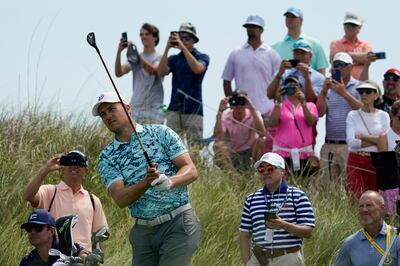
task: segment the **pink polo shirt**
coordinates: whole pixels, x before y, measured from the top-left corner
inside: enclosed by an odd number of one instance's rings
[[[72,189],[62,181],[57,185],[57,192],[50,211],[56,220],[60,217],[73,214],[78,216],[78,221],[73,229],[73,235],[74,241],[82,245],[86,249],[91,250],[91,234],[103,226],[108,226],[102,207],[100,200],[92,193],[95,205],[95,210],[93,210],[92,201],[91,203],[89,192],[82,188],[74,194],[72,193]],[[55,185],[42,185],[39,189],[38,194],[40,198],[38,206],[34,206],[32,207],[48,210],[50,203],[55,191]]]
[[[359,53],[368,52],[372,51],[372,47],[369,42],[365,41],[362,41],[358,39],[357,40],[354,44],[350,42],[344,37],[342,39],[336,40],[330,43],[330,49],[331,59],[338,52],[352,52]],[[363,64],[354,64],[353,68],[351,73],[354,78],[358,80],[360,79],[360,76],[364,66]]]
[[[313,126],[308,125],[305,120],[302,106],[299,104],[295,109],[292,103],[286,98],[282,103],[280,114],[279,121],[276,127],[276,134],[272,144],[280,147],[292,149],[293,148],[302,148],[313,144],[314,137],[313,134]],[[307,106],[310,111],[312,115],[318,118],[318,112],[315,104],[311,102],[307,102]],[[281,151],[277,150],[276,153],[280,154],[281,156],[286,158],[291,156],[289,152]],[[300,153],[300,159],[306,159],[311,153]],[[296,119],[299,130],[296,126],[294,119]],[[304,141],[304,143],[302,139],[301,135],[302,134]],[[271,112],[274,110],[272,108]],[[301,133],[300,135],[299,129]]]
[[[223,113],[222,118],[222,126],[223,130],[231,145],[232,150],[238,152],[248,150],[252,148],[256,141],[258,134],[256,133],[253,116],[251,114],[250,110],[246,109],[245,117],[240,121],[233,118],[233,110],[229,109]],[[262,121],[261,115],[258,111],[257,114]]]

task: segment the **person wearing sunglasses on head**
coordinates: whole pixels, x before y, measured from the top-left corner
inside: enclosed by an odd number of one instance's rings
[[[132,71],[132,97],[130,103],[132,110],[132,114],[136,121],[142,124],[164,124],[164,118],[159,108],[163,105],[164,92],[162,82],[164,81],[157,75],[157,71],[161,56],[156,50],[156,47],[159,42],[159,29],[155,26],[149,23],[144,23],[141,27],[139,35],[141,41],[143,45],[143,52],[139,54],[136,45],[124,38],[121,38],[118,47],[115,63],[115,76],[121,77]],[[121,65],[121,52],[127,47],[127,62]]]
[[[343,52],[339,52],[334,57],[332,61],[331,77],[325,79],[322,90],[317,100],[317,107],[320,118],[326,114],[325,141],[320,151],[321,165],[321,169],[328,170],[330,178],[338,178],[345,172],[345,166],[347,162],[348,150],[346,143],[346,127],[345,118],[350,111],[359,109],[362,105],[359,95],[356,88],[360,82],[354,79],[351,75],[352,64],[353,60],[349,54]]]
[[[390,127],[390,119],[387,113],[374,107],[374,106],[380,99],[380,88],[375,82],[368,80],[357,86],[357,90],[361,97],[361,101],[364,105],[358,110],[353,110],[348,113],[346,120],[346,140],[348,145],[349,153],[347,165],[347,179],[349,191],[355,199],[358,199],[363,192],[367,190],[373,190],[378,191],[375,168],[372,164],[370,152],[387,151],[387,134]]]
[[[27,232],[28,239],[31,245],[35,247],[32,251],[21,260],[20,266],[42,266],[53,265],[59,258],[59,256],[49,256],[49,251],[51,247],[64,253],[57,239],[56,224],[55,220],[51,214],[45,210],[41,209],[36,209],[29,214],[27,222],[19,227]],[[86,252],[80,245],[75,243],[76,251],[72,256],[79,256],[84,260],[86,256]]]
[[[280,86],[282,86],[285,80],[288,76],[297,75],[301,84],[303,92],[305,95],[307,102],[316,102],[318,96],[322,88],[325,77],[319,72],[310,67],[310,63],[313,56],[313,52],[311,44],[307,40],[302,39],[294,43],[292,48],[293,60],[283,59],[280,65],[280,67],[273,80],[270,84],[267,89],[267,93],[268,97],[272,99],[275,97],[276,93]]]
[[[350,12],[346,12],[343,24],[345,34],[343,38],[338,40],[332,41],[330,45],[330,56],[331,62],[337,52],[347,52],[352,58],[354,66],[352,69],[351,74],[355,79],[360,80],[361,75],[368,56],[368,52],[372,52],[372,47],[369,42],[360,40],[359,41],[358,37],[364,22],[362,18],[358,15],[354,13]],[[373,61],[376,59],[374,57]]]
[[[88,171],[88,158],[84,153],[78,150],[73,150],[65,155],[58,154],[54,156],[42,165],[36,174],[29,182],[24,191],[23,198],[30,203],[32,207],[46,209],[57,219],[63,216],[73,214],[78,216],[79,220],[73,229],[73,236],[75,240],[88,250],[92,249],[91,240],[92,233],[103,227],[107,227],[107,221],[100,201],[98,197],[83,188],[82,183]],[[43,184],[48,175],[59,171],[62,173],[63,179],[57,184]]]
[[[248,195],[245,200],[241,218],[240,231],[240,250],[243,264],[247,266],[279,265],[292,266],[299,266],[304,265],[304,259],[302,249],[303,238],[309,238],[315,225],[315,220],[312,206],[306,194],[298,188],[289,185],[284,181],[285,173],[285,161],[279,154],[270,152],[264,154],[254,165],[255,170],[257,171],[263,185],[263,187]]]
[[[327,58],[323,48],[320,42],[314,38],[304,34],[303,35],[302,28],[304,16],[302,11],[297,8],[291,7],[282,15],[285,16],[285,23],[288,30],[287,34],[283,40],[272,45],[272,47],[277,51],[281,58],[287,58],[289,59],[294,58],[292,54],[292,49],[294,43],[301,40],[305,40],[311,45],[313,52],[313,56],[310,62],[310,67],[324,75],[325,75],[325,71],[329,66]]]
[[[384,93],[382,99],[383,101],[375,106],[377,108],[386,112],[390,114],[391,112],[391,108],[395,101],[397,101],[400,97],[400,70],[399,70],[395,68],[390,68],[385,72],[383,81],[383,85]]]
[[[159,65],[158,72],[159,76],[163,77],[172,72],[172,88],[170,104],[168,108],[167,117],[167,126],[182,136],[185,132],[189,141],[198,141],[202,139],[203,135],[203,116],[202,93],[202,83],[210,61],[209,56],[197,50],[194,46],[199,40],[196,29],[193,24],[188,22],[181,25],[178,32],[172,31],[167,43]],[[167,57],[168,53],[171,48],[179,49],[181,53]]]

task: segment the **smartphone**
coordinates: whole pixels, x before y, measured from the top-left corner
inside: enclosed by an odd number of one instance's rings
[[[172,36],[176,35],[179,33],[176,31],[171,31],[170,34]],[[171,41],[171,44],[175,46],[176,46],[179,44],[175,41]]]
[[[122,32],[121,37],[124,41],[125,40],[126,43],[128,41],[127,36],[127,32]],[[128,46],[127,45],[127,43],[122,46],[124,47]]]
[[[337,81],[337,82],[341,83],[341,73],[339,69],[333,69],[332,74],[332,79]]]
[[[293,68],[297,66],[300,61],[297,59],[291,59],[288,61],[292,64],[291,65]]]
[[[382,59],[386,59],[386,53],[384,52],[376,52],[378,53],[374,53],[376,57],[377,60]]]
[[[277,219],[278,217],[276,213],[277,212],[274,212],[266,211],[264,215],[264,221],[266,222],[272,219]]]

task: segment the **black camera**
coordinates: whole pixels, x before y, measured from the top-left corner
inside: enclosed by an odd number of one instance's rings
[[[87,162],[85,158],[82,155],[78,154],[67,154],[69,155],[65,155],[61,156],[60,161],[60,165],[65,166],[74,166],[87,167]]]
[[[246,104],[246,100],[245,97],[236,95],[233,95],[229,100],[229,105],[232,106],[244,106]]]
[[[298,64],[300,61],[301,60],[296,59],[292,59],[288,61],[291,63],[292,68],[295,68]]]

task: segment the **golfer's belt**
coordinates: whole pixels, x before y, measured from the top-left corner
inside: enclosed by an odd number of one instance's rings
[[[187,210],[192,209],[192,207],[190,203],[185,204],[177,208],[170,212],[170,213],[159,216],[151,220],[139,219],[138,217],[136,220],[136,224],[139,225],[144,225],[150,227],[152,227],[166,222],[171,220],[181,213]]]

